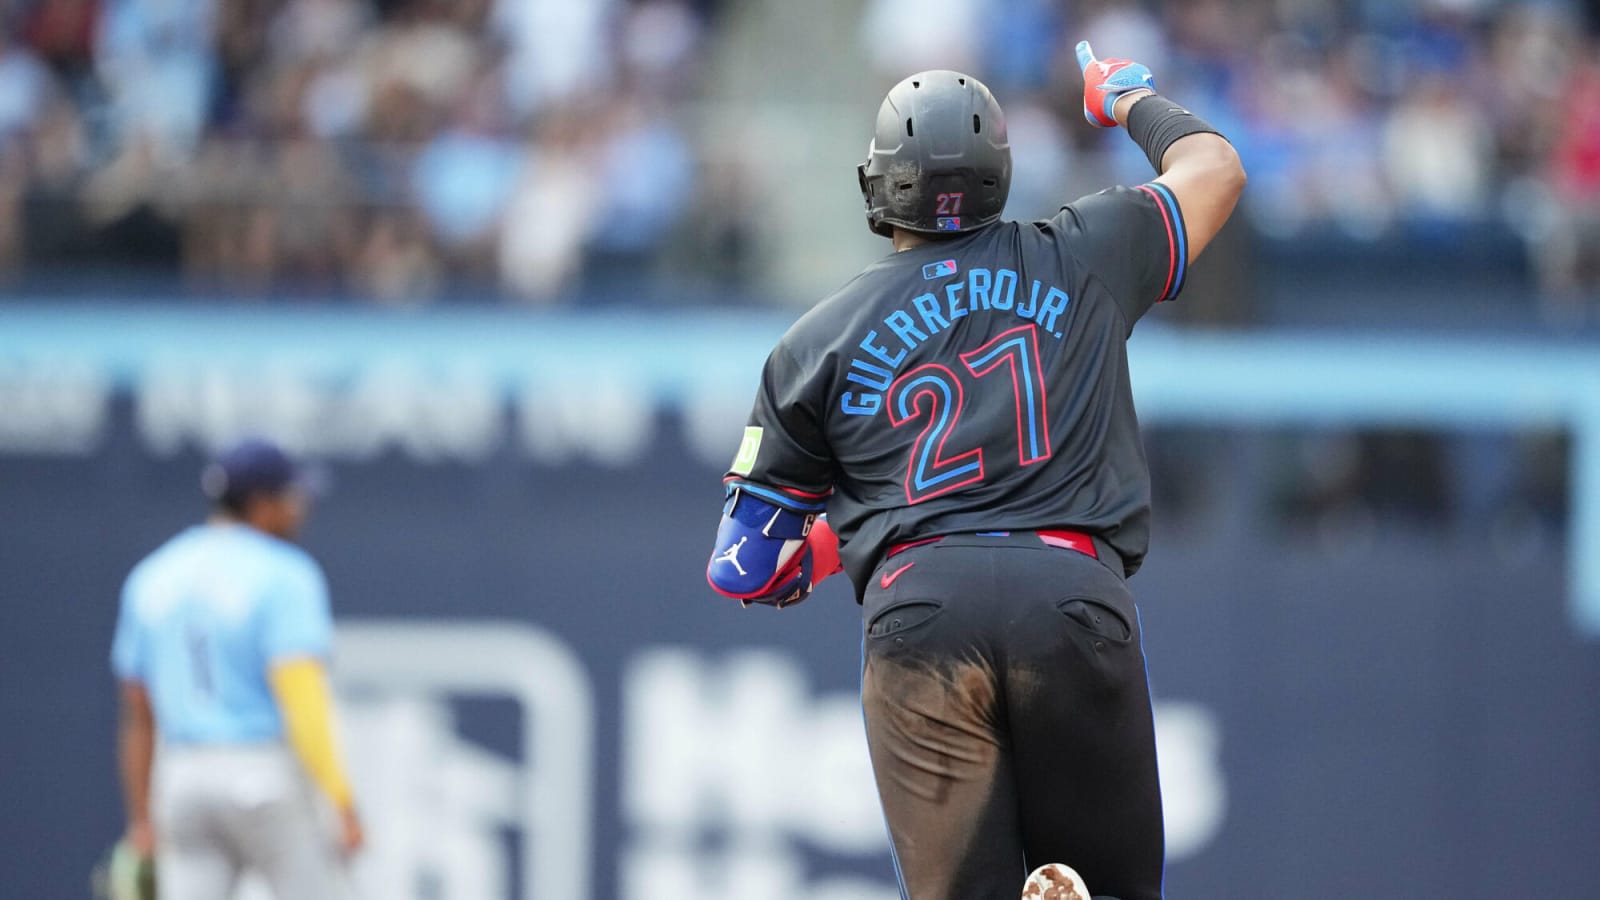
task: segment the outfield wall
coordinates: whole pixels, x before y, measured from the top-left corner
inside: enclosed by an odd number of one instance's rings
[[[118,582],[137,557],[202,513],[196,478],[203,448],[241,429],[266,427],[328,459],[334,482],[305,540],[328,568],[341,625],[338,671],[357,785],[372,822],[372,848],[358,874],[372,897],[885,900],[895,897],[855,706],[860,621],[847,589],[832,582],[798,610],[741,610],[705,590],[702,573],[728,457],[774,320],[509,318],[486,312],[401,318],[359,313],[0,309],[0,609],[0,760],[0,881],[8,897],[81,897],[88,866],[120,826],[112,753],[114,698],[106,661]],[[1504,556],[1460,537],[1397,526],[1342,554],[1263,529],[1214,534],[1162,524],[1159,509],[1154,552],[1133,586],[1141,602],[1158,714],[1169,821],[1169,895],[1255,898],[1583,896],[1589,889],[1588,847],[1600,829],[1600,648],[1569,617],[1566,559],[1553,547]],[[1136,339],[1135,373],[1145,422],[1584,423],[1591,359],[1540,350],[1185,337],[1151,332]]]

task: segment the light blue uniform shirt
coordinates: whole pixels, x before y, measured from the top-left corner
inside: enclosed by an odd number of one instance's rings
[[[125,582],[112,651],[112,669],[120,679],[142,682],[150,693],[158,731],[164,742],[197,744],[248,743],[281,739],[282,721],[267,678],[270,664],[299,657],[327,657],[331,654],[332,622],[325,578],[318,564],[302,549],[244,525],[201,525],[181,532],[138,564]]]

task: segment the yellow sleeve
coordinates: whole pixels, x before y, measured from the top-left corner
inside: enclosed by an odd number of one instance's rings
[[[287,741],[313,780],[335,806],[341,810],[349,808],[354,798],[338,756],[334,732],[334,717],[331,693],[325,669],[321,662],[311,658],[298,658],[273,665],[270,670],[270,682],[284,723]]]

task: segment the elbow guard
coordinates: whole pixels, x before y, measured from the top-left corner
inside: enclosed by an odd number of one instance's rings
[[[797,513],[735,488],[725,504],[714,551],[707,567],[707,580],[720,594],[744,601],[767,602],[782,606],[802,599],[811,589],[811,555],[807,540],[817,517],[811,513]]]

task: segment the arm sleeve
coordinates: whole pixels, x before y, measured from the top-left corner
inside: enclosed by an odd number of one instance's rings
[[[761,383],[736,457],[723,481],[783,507],[800,512],[821,512],[832,487],[834,461],[824,436],[820,403],[816,401],[823,373],[802,367],[782,343],[771,352],[763,369]]]
[[[1133,188],[1118,187],[1086,197],[1062,209],[1054,220],[1060,236],[1080,270],[1098,279],[1107,288],[1122,312],[1130,330],[1155,303],[1174,300],[1182,290],[1187,268],[1187,239],[1181,211],[1174,195],[1165,185],[1154,182]]]
[[[331,658],[333,628],[327,584],[320,567],[308,558],[296,558],[279,579],[274,595],[263,604],[262,643],[263,656],[270,664],[281,660],[302,657]]]
[[[138,637],[136,620],[132,610],[130,581],[123,589],[119,606],[119,611],[112,644],[111,663],[114,676],[123,681],[145,681],[143,656]]]
[[[281,714],[288,742],[309,775],[336,808],[345,809],[352,804],[352,791],[339,757],[336,744],[332,695],[323,665],[314,659],[300,658],[274,664],[270,671],[271,686]]]

